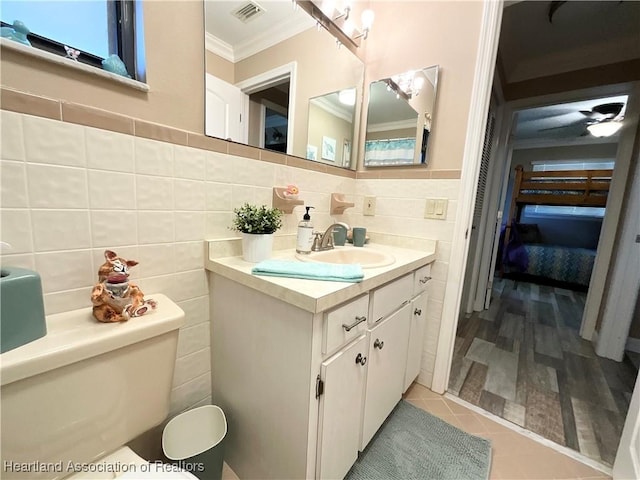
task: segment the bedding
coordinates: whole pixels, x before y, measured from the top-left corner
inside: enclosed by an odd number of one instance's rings
[[[577,284],[588,287],[596,254],[596,250],[541,244],[525,244],[524,247],[527,253],[528,259],[528,265],[524,273],[537,276],[550,278],[558,281]]]

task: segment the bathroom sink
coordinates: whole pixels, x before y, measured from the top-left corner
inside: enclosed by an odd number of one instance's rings
[[[391,255],[381,251],[358,247],[337,247],[333,249],[319,252],[313,252],[307,255],[301,254],[296,254],[296,258],[302,261],[313,262],[321,262],[339,264],[359,264],[364,268],[375,268],[390,265],[395,262],[395,258]]]

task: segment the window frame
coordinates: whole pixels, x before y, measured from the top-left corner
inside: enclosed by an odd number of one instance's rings
[[[118,55],[126,66],[127,71],[133,80],[144,82],[144,73],[138,73],[138,67],[137,50],[135,25],[136,25],[136,0],[112,0],[113,7],[109,9],[108,16],[109,43],[110,51],[116,50]],[[53,39],[30,32],[27,37],[33,48],[67,58],[65,44]],[[77,62],[103,70],[102,62],[104,58],[85,51],[73,45],[66,45],[80,52],[77,58]],[[1,27],[12,27],[12,25],[0,20]]]

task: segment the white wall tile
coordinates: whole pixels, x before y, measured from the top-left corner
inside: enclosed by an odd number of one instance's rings
[[[207,277],[204,268],[200,268],[202,269],[185,272],[180,272],[175,274],[175,278],[174,293],[176,302],[196,297],[203,296],[208,294],[207,281]]]
[[[88,208],[86,169],[47,165],[27,164],[27,169],[29,200],[31,208]]]
[[[206,180],[209,181],[221,183],[230,183],[233,181],[234,159],[237,158],[228,155],[215,152],[208,152],[206,158],[206,163],[205,167],[206,171]]]
[[[203,211],[206,207],[205,183],[201,181],[174,179],[174,205],[175,210],[185,210],[190,211],[194,210]]]
[[[206,373],[172,390],[170,404],[170,416],[186,410],[211,395],[211,375]]]
[[[250,203],[251,204],[255,203],[254,188],[249,186],[243,185],[235,185],[235,183],[232,187],[232,207],[236,208],[240,207],[246,203]]]
[[[227,238],[239,236],[237,232],[232,231],[230,228],[232,225],[232,218],[233,214],[230,212],[212,212],[206,214],[205,237],[210,238]]]
[[[174,286],[174,275],[164,275],[164,276],[140,278],[134,282],[141,289],[144,294],[145,298],[153,298],[153,295],[158,293],[166,295],[173,301],[175,301],[174,297],[172,293]]]
[[[174,220],[172,211],[146,211],[138,210],[138,243],[143,244],[165,243],[174,241]]]
[[[211,357],[209,348],[206,348],[177,359],[174,372],[173,385],[175,387],[179,386],[201,375],[209,373],[211,370]]]
[[[9,254],[28,253],[33,252],[32,233],[30,215],[30,211],[26,209],[2,209],[0,212],[0,240],[11,245],[11,248],[5,252]]]
[[[192,242],[176,243],[175,246],[176,271],[186,271],[201,268],[204,264],[205,253],[204,255],[205,247],[204,242],[201,240]]]
[[[78,250],[74,251],[62,251],[47,253],[35,253],[36,269],[41,275],[44,293],[56,292],[81,288],[91,286],[95,283],[95,274],[92,268],[91,250]]]
[[[125,211],[90,210],[90,221],[93,247],[113,247],[131,245],[137,244],[138,240],[137,227],[137,212],[133,210]]]
[[[178,302],[178,305],[182,308],[185,313],[185,324],[182,329],[202,323],[209,323],[209,295],[205,296],[197,297],[191,299]]]
[[[32,210],[31,214],[33,229],[34,248],[37,252],[61,250],[91,248],[91,238],[89,216],[88,210]]]
[[[60,292],[48,293],[44,295],[44,303],[46,315],[50,315],[83,308],[91,307],[91,293],[93,286],[76,289],[62,291]]]
[[[152,277],[174,273],[175,269],[175,253],[174,244],[168,242],[167,244],[145,245],[138,246],[138,255],[136,259],[139,263],[135,268],[137,269],[138,277]]]
[[[132,210],[136,208],[135,184],[134,182],[135,178],[134,174],[109,172],[96,170],[88,170],[89,188],[89,195],[91,208],[95,209],[124,210]]]
[[[91,169],[106,170],[130,173],[134,172],[134,137],[129,135],[93,128],[87,127],[85,133],[86,137],[87,165]]]
[[[197,180],[205,180],[205,173],[206,152],[207,151],[188,147],[174,145],[174,174],[176,178],[192,179]]]
[[[141,210],[174,210],[173,180],[170,178],[136,175],[136,190],[137,208]]]
[[[12,267],[23,268],[31,270],[35,270],[35,259],[33,254],[18,254],[14,255],[8,254],[2,254],[0,257],[0,264],[3,268],[6,267]]]
[[[216,211],[230,211],[232,208],[232,185],[223,183],[205,182],[206,198],[206,209]]]
[[[17,113],[2,110],[0,113],[0,138],[1,142],[0,149],[0,158],[7,160],[25,160],[25,153],[23,132],[22,119],[23,116]]]
[[[262,162],[244,158],[236,158],[234,168],[234,175],[233,182],[237,184],[243,185],[262,186],[271,187],[275,186],[275,165],[267,162]]]
[[[136,137],[134,140],[135,148],[135,172],[141,174],[167,176],[173,176],[173,146],[170,144],[148,139]]]
[[[266,205],[271,208],[273,197],[273,192],[272,188],[254,187],[254,202],[258,205]]]
[[[86,159],[84,131],[84,127],[48,119],[30,116],[24,116],[23,123],[27,161],[33,162],[73,166],[86,166]]]
[[[25,166],[24,162],[8,161],[0,161],[0,206],[7,208],[24,208],[28,207],[28,198],[27,194]]]
[[[210,342],[210,327],[208,322],[188,327],[184,327],[180,329],[177,350],[176,357],[180,358],[208,347]]]
[[[205,231],[205,212],[174,212],[175,235],[174,239],[179,242],[186,241],[193,241],[203,239]]]

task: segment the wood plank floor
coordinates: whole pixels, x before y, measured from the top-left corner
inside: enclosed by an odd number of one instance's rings
[[[543,285],[496,278],[490,309],[460,318],[449,385],[449,392],[492,413],[607,465],[613,465],[637,372],[630,364],[597,357],[590,342],[581,339],[578,333],[587,294]]]

